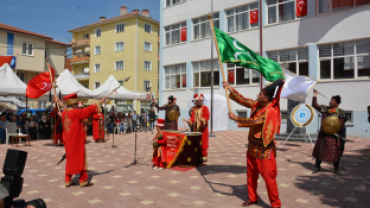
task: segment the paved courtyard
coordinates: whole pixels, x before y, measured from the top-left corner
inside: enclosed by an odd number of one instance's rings
[[[160,171],[151,169],[152,141],[153,134],[138,133],[138,154],[140,165],[126,167],[133,161],[134,143],[134,134],[116,135],[115,140],[117,148],[112,148],[112,134],[108,143],[90,143],[86,146],[88,163],[91,180],[96,185],[88,188],[82,188],[75,186],[64,188],[64,163],[56,167],[59,158],[64,154],[64,147],[56,147],[51,144],[51,140],[45,140],[33,141],[31,146],[20,145],[17,149],[29,152],[24,173],[24,187],[20,197],[27,200],[42,198],[46,201],[48,207],[60,208],[91,207],[165,207],[173,208],[182,207],[217,207],[221,208],[240,207],[241,203],[248,199],[246,185],[246,155],[247,132],[228,131],[216,133],[216,138],[210,138],[209,160],[208,164],[186,172],[171,170]],[[341,176],[337,177],[333,173],[333,168],[331,164],[322,163],[322,171],[317,174],[311,174],[314,161],[311,156],[312,146],[297,142],[289,142],[284,146],[280,148],[281,141],[277,141],[278,145],[277,158],[278,174],[277,181],[283,207],[315,208],[320,207],[349,207],[353,208],[370,207],[370,139],[358,138],[348,138],[345,154],[340,164]],[[258,185],[259,203],[256,207],[270,207],[264,182],[260,176]],[[0,145],[0,160],[2,165],[7,149],[13,146]],[[74,178],[74,182],[78,182],[78,178]],[[93,139],[88,137],[89,142]]]

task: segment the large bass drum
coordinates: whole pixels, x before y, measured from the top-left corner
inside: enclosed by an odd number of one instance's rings
[[[181,154],[179,156],[177,161],[177,165],[185,167],[198,166],[203,164],[202,145],[202,133],[200,132],[182,132],[180,133],[186,135],[187,139],[188,139],[184,146],[183,145],[183,150]]]

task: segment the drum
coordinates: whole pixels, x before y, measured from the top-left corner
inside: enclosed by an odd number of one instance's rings
[[[179,156],[176,164],[180,166],[188,167],[191,166],[198,166],[203,164],[202,145],[202,133],[200,132],[179,132],[182,134],[186,135],[188,140],[187,141],[183,148],[183,150]]]

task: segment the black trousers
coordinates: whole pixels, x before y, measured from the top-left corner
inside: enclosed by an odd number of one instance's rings
[[[317,158],[316,159],[315,166],[318,167],[320,167],[322,161]],[[333,162],[333,165],[335,169],[338,169],[339,167],[339,161],[337,162]]]

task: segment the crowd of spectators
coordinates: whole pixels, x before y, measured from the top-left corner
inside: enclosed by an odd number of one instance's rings
[[[142,109],[139,115],[136,111],[128,111],[128,113],[118,112],[116,112],[113,105],[109,111],[109,115],[106,119],[105,118],[107,131],[109,131],[109,133],[114,133],[118,134],[131,133],[135,131],[146,132],[148,130],[153,132],[154,128],[154,123],[156,119],[156,115],[153,107],[147,113],[146,110]]]
[[[16,123],[17,129],[17,133],[20,132],[23,134],[29,134],[31,137],[31,139],[37,139],[37,137],[41,139],[52,139],[52,123],[50,113],[43,113],[39,115],[35,114],[26,118],[25,112],[20,115],[15,115],[13,111],[8,109],[0,115],[0,137],[1,143],[5,143],[5,135],[6,123],[11,122]],[[116,134],[132,133],[134,130],[147,132],[148,130],[153,132],[156,115],[153,107],[147,113],[143,108],[138,115],[136,111],[129,111],[128,113],[118,112],[117,113],[113,105],[109,111],[109,116],[105,119],[107,131],[109,131],[109,133],[113,133],[114,130]],[[87,125],[87,135],[92,135],[92,130],[93,126],[92,122],[92,118],[89,118]]]
[[[5,143],[6,138],[5,137],[5,131],[7,123],[16,123],[17,129],[17,133],[28,134],[31,136],[31,139],[36,139],[38,135],[40,139],[51,139],[51,119],[49,113],[43,113],[39,115],[35,114],[26,118],[26,114],[22,113],[21,115],[16,115],[12,110],[8,109],[0,115],[0,137],[1,143]]]

